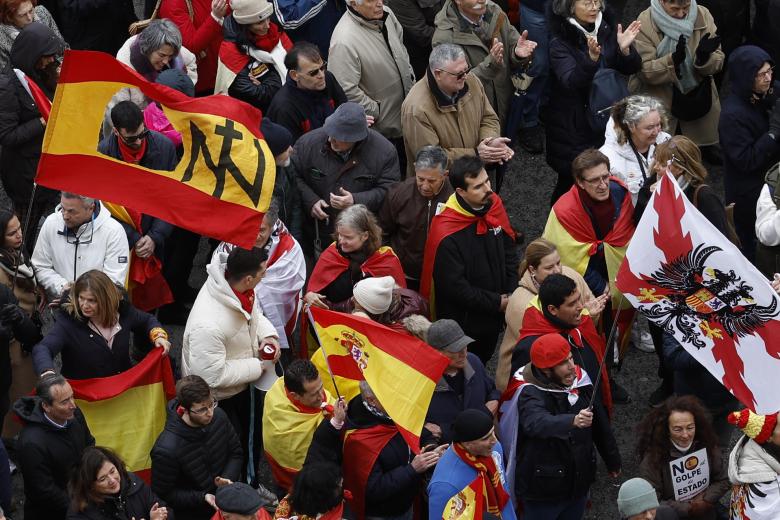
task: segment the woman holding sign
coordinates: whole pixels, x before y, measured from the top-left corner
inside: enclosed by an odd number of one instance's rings
[[[667,505],[677,512],[680,517],[705,520],[717,518],[716,508],[720,499],[729,489],[729,482],[715,434],[704,407],[696,397],[690,396],[670,397],[660,408],[652,410],[638,426],[639,438],[637,450],[640,460],[640,476],[652,484],[662,505]]]

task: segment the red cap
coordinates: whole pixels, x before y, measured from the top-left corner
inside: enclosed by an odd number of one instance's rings
[[[564,362],[568,358],[570,351],[570,346],[567,340],[557,333],[550,333],[540,337],[532,344],[530,355],[532,364],[536,367],[542,369],[551,368]]]

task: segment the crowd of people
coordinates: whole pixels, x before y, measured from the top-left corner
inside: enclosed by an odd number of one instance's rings
[[[780,1],[755,0],[752,28],[750,0],[652,0],[636,20],[623,25],[604,0],[233,0],[0,0],[0,179],[12,207],[0,209],[0,417],[4,418],[0,460],[0,520],[15,514],[9,475],[18,466],[24,481],[24,519],[199,519],[308,518],[349,519],[475,518],[582,519],[587,511],[599,453],[611,478],[632,477],[621,485],[616,506],[623,519],[780,519],[780,427],[777,414],[760,416],[742,406],[669,330],[631,312],[614,279],[656,182],[669,172],[689,201],[780,289],[780,199],[780,83],[774,80]],[[227,95],[262,111],[262,133],[276,166],[273,197],[251,250],[211,240],[205,284],[197,290],[189,282],[202,237],[187,228],[108,200],[37,186],[34,181],[59,76],[65,49],[105,51],[143,78],[190,97]],[[352,314],[418,338],[448,361],[429,402],[417,399],[426,416],[419,447],[411,446],[367,381],[356,382],[352,395],[331,395],[311,355],[318,348],[305,323],[309,306]],[[180,355],[169,356],[177,380],[164,428],[152,447],[150,480],[138,477],[113,450],[96,444],[68,381],[109,377],[125,372],[155,349],[171,354],[170,326],[185,325]],[[86,132],[98,153],[118,161],[170,173],[186,153],[186,132],[169,122],[165,106],[133,87],[122,87],[107,102],[101,126]],[[557,177],[543,236],[528,241],[513,227],[499,192],[514,154],[543,154]],[[612,374],[629,346],[659,356],[658,386],[649,397],[631,395]],[[614,407],[647,399],[651,409],[636,428],[636,446],[618,446],[613,430]],[[724,165],[725,199],[708,182],[707,165]],[[634,448],[640,474],[622,475],[622,462]],[[267,463],[274,479],[261,483],[259,468]],[[735,432],[745,432],[728,456]]]

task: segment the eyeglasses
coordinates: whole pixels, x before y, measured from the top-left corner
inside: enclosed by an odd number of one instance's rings
[[[770,67],[769,69],[763,72],[758,72],[756,75],[757,78],[764,78],[762,77],[770,78],[772,77],[774,69],[774,67]]]
[[[327,69],[327,61],[323,61],[322,65],[319,67],[313,70],[305,72],[305,74],[311,77],[316,77],[321,73],[325,73]]]
[[[191,409],[188,411],[192,414],[197,415],[203,415],[210,411],[211,411],[218,407],[218,402],[215,398],[210,405],[196,410]]]
[[[597,187],[603,183],[608,185],[611,174],[606,174],[593,179],[582,179],[584,182],[593,187]]]
[[[119,132],[117,130],[117,135],[127,144],[136,143],[134,142],[140,141],[146,138],[149,133],[149,129],[145,129],[137,135],[124,136]]]
[[[449,75],[454,76],[457,80],[461,80],[465,78],[465,77],[471,70],[471,68],[468,69],[464,71],[462,71],[458,73],[453,73],[444,69],[438,68],[440,69],[435,69],[438,71],[443,72]]]

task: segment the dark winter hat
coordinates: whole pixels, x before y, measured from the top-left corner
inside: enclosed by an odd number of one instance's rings
[[[62,39],[57,36],[49,27],[39,22],[32,22],[23,28],[19,33],[13,43],[10,52],[10,61],[14,68],[18,68],[27,74],[31,75],[38,60],[44,56],[60,55],[64,50],[65,45]]]
[[[268,146],[271,152],[275,157],[286,151],[293,143],[293,137],[290,131],[285,127],[275,123],[268,118],[264,117],[261,124],[261,130]]]
[[[454,353],[459,352],[475,341],[475,340],[465,334],[460,326],[456,321],[449,319],[441,319],[432,323],[427,332],[427,338],[428,344],[438,350],[450,352]]]
[[[182,71],[175,68],[163,70],[157,77],[156,83],[172,88],[190,97],[194,97],[195,94],[194,85],[191,79]]]
[[[476,409],[466,409],[457,415],[452,427],[453,435],[453,442],[466,442],[480,439],[486,436],[494,426],[492,417],[487,412]]]
[[[643,513],[649,510],[660,507],[655,490],[646,480],[639,478],[633,478],[623,483],[619,490],[617,501],[617,506],[622,518],[626,518]]]
[[[323,126],[328,136],[340,141],[352,143],[361,141],[367,137],[368,133],[368,126],[366,120],[366,115],[362,106],[353,102],[347,102],[340,105],[331,115],[326,118]]]
[[[251,515],[256,513],[262,505],[262,500],[257,491],[250,486],[244,483],[237,482],[217,488],[216,495],[215,495],[217,507],[223,512],[232,513],[243,515]]]
[[[550,333],[540,337],[532,344],[530,355],[532,364],[536,367],[542,369],[552,368],[563,362],[568,358],[570,351],[570,346],[566,339],[557,333]]]

